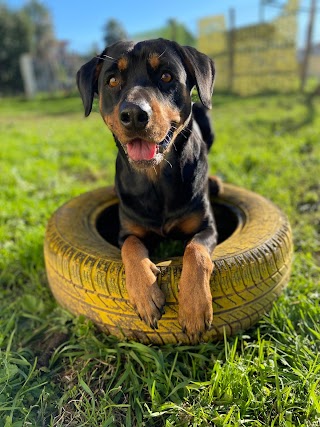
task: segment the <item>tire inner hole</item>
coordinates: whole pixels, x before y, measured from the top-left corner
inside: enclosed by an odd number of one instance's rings
[[[216,221],[218,233],[218,244],[219,244],[228,239],[236,230],[239,224],[239,214],[233,206],[217,202],[213,202],[212,206]],[[106,241],[114,246],[118,247],[118,237],[120,225],[119,226],[118,204],[114,204],[101,212],[97,219],[96,227],[98,232]],[[184,247],[183,242],[169,239],[166,239],[159,244],[153,254],[156,258],[160,257],[177,256],[183,255]]]

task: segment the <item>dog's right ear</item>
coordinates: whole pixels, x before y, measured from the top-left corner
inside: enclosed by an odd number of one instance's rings
[[[176,48],[181,55],[191,78],[191,82],[196,86],[198,91],[199,97],[203,105],[208,109],[212,109],[211,103],[211,99],[212,95],[215,76],[215,69],[213,61],[206,55],[200,52],[194,48],[189,46],[180,46],[176,44]]]
[[[84,107],[86,118],[91,113],[94,95],[96,92],[98,95],[98,79],[101,68],[102,60],[98,57],[93,57],[90,61],[83,65],[77,73],[77,84],[82,100]]]

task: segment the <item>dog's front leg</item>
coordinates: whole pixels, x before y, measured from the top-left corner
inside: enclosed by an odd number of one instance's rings
[[[208,228],[193,236],[194,237],[186,246],[183,258],[183,267],[179,285],[179,322],[183,330],[189,337],[192,343],[198,342],[201,338],[204,332],[210,328],[213,318],[212,299],[210,287],[210,277],[213,270],[213,263],[210,255],[216,240],[216,233],[214,229]]]
[[[129,296],[130,301],[140,318],[153,329],[157,329],[158,325],[158,321],[161,317],[163,313],[163,309],[165,302],[165,297],[163,293],[160,289],[157,283],[157,276],[160,271],[156,266],[149,258],[147,249],[138,237],[131,235],[125,241],[122,247],[121,253],[125,269],[127,291]]]

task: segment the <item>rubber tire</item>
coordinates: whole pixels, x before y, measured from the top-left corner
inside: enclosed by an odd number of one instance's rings
[[[119,249],[105,240],[97,231],[97,220],[103,211],[118,202],[111,186],[89,192],[71,200],[57,210],[49,220],[45,237],[45,260],[48,279],[53,294],[59,303],[74,314],[83,315],[89,318],[107,333],[120,338],[161,345],[168,343],[189,343],[189,339],[182,331],[177,319],[178,305],[178,284],[182,267],[182,257],[177,257],[156,263],[162,272],[158,277],[159,285],[166,295],[166,312],[160,321],[158,330],[153,330],[140,320],[129,303],[125,283],[125,273]],[[212,256],[215,266],[211,279],[214,315],[212,328],[203,336],[203,341],[214,341],[246,329],[253,325],[268,311],[287,283],[289,278],[292,255],[292,236],[290,226],[286,217],[274,204],[257,194],[235,186],[224,184],[224,193],[215,200],[231,209],[237,217],[239,223],[232,235],[216,247]]]

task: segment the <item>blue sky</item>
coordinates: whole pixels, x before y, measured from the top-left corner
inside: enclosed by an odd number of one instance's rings
[[[108,19],[114,18],[119,21],[130,35],[158,28],[164,25],[168,19],[174,18],[183,23],[192,31],[196,32],[198,19],[211,15],[224,14],[227,18],[230,7],[234,7],[236,11],[236,25],[241,26],[256,23],[259,19],[259,8],[260,0],[173,0],[169,1],[121,0],[107,1],[109,0],[42,0],[43,4],[49,9],[52,14],[56,38],[69,41],[71,50],[83,53],[87,52],[95,43],[102,48],[102,28]],[[305,40],[307,14],[303,12],[300,16],[299,45]],[[264,8],[266,20],[271,19],[280,12],[277,8],[268,6]],[[8,0],[4,2],[11,8],[21,8],[28,0]],[[318,12],[315,26],[316,30],[315,39],[320,41],[320,25]],[[310,0],[300,0],[301,7],[309,8]]]

